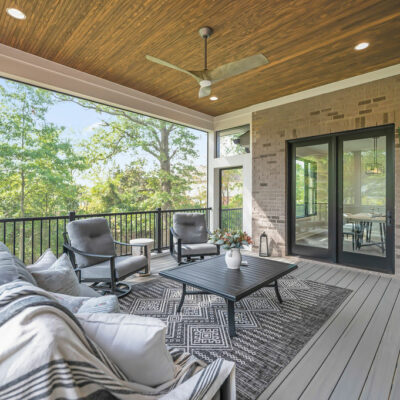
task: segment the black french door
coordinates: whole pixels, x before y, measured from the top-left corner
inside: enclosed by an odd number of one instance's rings
[[[381,126],[331,135],[292,141],[288,143],[289,181],[288,223],[289,239],[289,253],[384,272],[394,273],[394,125]]]

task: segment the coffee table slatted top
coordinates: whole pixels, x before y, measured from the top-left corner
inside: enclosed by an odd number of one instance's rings
[[[239,270],[227,269],[223,254],[206,260],[180,266],[158,273],[163,277],[171,279],[223,297],[229,300],[237,301],[246,296],[289,273],[297,269],[297,265],[285,263],[269,259],[265,259],[252,256],[243,256],[243,261],[247,261],[248,265],[242,265]]]

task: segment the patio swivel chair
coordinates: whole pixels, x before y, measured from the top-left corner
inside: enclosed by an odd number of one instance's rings
[[[204,256],[220,255],[220,246],[214,244],[208,243],[209,233],[206,223],[205,215],[198,213],[175,213],[173,216],[173,225],[170,229],[170,254],[177,260],[178,264],[182,264],[182,259],[185,258],[187,262],[192,261],[194,257],[199,257],[203,260]]]
[[[128,294],[131,290],[131,285],[120,281],[141,270],[148,273],[148,261],[145,255],[134,256],[131,254],[122,256],[117,256],[115,249],[115,245],[129,246],[132,254],[132,246],[143,247],[142,245],[125,243],[114,240],[107,222],[106,218],[91,218],[87,219],[77,220],[68,223],[64,235],[64,251],[68,253],[77,274],[80,282],[84,282],[93,283],[93,289],[98,290],[104,294],[114,294],[120,297]],[[142,254],[147,254],[146,250]]]

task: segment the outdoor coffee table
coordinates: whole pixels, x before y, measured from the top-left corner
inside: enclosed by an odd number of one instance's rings
[[[229,335],[232,337],[236,336],[235,319],[235,315],[234,306],[236,302],[245,297],[264,287],[274,287],[278,301],[282,304],[282,299],[279,292],[278,279],[297,269],[297,265],[291,264],[250,256],[243,256],[243,261],[247,261],[248,265],[242,265],[240,270],[233,270],[226,267],[224,256],[223,255],[190,264],[176,267],[159,273],[163,277],[182,283],[182,296],[176,312],[180,312],[186,295],[197,294],[214,294],[225,299],[227,303]],[[200,291],[186,291],[187,285],[200,289]]]

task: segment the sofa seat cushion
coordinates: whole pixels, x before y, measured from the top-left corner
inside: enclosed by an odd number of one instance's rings
[[[116,278],[120,279],[127,275],[134,273],[144,268],[147,264],[147,258],[144,256],[133,256],[129,255],[127,256],[121,256],[115,258],[115,264]],[[111,279],[110,261],[108,260],[100,263],[96,265],[81,269],[81,276],[82,280],[97,279]]]
[[[77,277],[70,260],[66,254],[63,254],[49,269],[33,272],[33,274],[39,287],[50,292],[60,293],[72,296],[80,296],[80,285]]]
[[[199,243],[197,244],[182,244],[181,247],[182,251],[182,255],[200,255],[213,254],[217,254],[218,250],[216,245],[209,243]],[[177,245],[174,247],[176,247],[175,251],[177,252]]]
[[[172,357],[165,344],[166,326],[160,319],[123,314],[76,314],[78,319],[89,338],[99,345],[107,356],[123,371],[130,381],[152,387],[162,384],[173,379],[175,375],[175,367]]]

